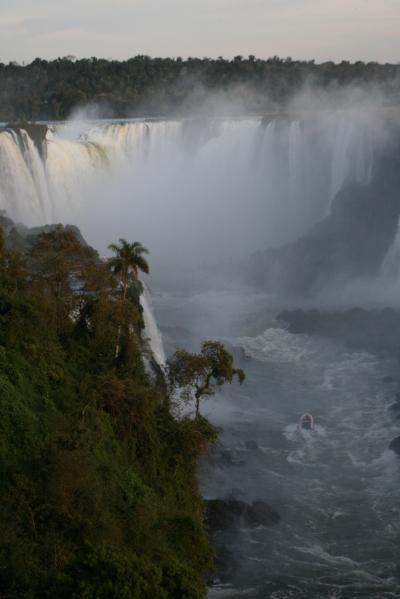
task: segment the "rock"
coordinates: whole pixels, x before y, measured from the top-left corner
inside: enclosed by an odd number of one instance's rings
[[[347,310],[335,312],[326,312],[314,309],[306,310],[283,310],[277,318],[287,324],[289,333],[300,334],[316,335],[336,340],[352,349],[360,349],[375,352],[389,351],[396,353],[400,346],[400,310],[388,309],[365,309],[355,307]],[[386,384],[395,382],[395,377],[387,376],[380,380]]]
[[[258,444],[256,441],[252,440],[249,440],[245,442],[245,445],[246,449],[254,451],[257,451],[259,448]]]
[[[66,231],[70,231],[74,233],[78,241],[84,246],[88,246],[78,227],[73,225],[51,224],[30,228],[20,223],[15,223],[9,218],[4,210],[0,210],[0,226],[4,231],[6,247],[10,250],[23,253],[29,251],[37,240],[37,237],[43,233],[49,233],[58,229]]]
[[[398,436],[391,441],[389,445],[389,449],[393,451],[398,455],[400,455],[400,436]]]
[[[251,525],[258,526],[260,525],[265,526],[271,526],[278,523],[280,519],[280,516],[270,505],[263,501],[257,500],[252,503],[250,508],[247,513],[247,517]]]
[[[217,465],[224,467],[229,466],[241,466],[245,464],[242,460],[238,460],[234,453],[228,450],[221,450],[215,457]]]
[[[225,544],[219,544],[217,548],[214,564],[215,566],[215,575],[207,581],[210,586],[215,585],[224,584],[231,581],[240,565],[241,559],[242,556],[235,555]]]
[[[210,539],[216,551],[215,570],[213,577],[209,580],[209,584],[232,583],[245,557],[241,555],[240,546],[241,533],[240,527],[253,528],[260,526],[271,526],[279,522],[280,515],[264,501],[255,501],[251,504],[232,498],[227,499],[214,499],[205,501],[206,507],[206,522]],[[232,547],[236,547],[233,554]]]
[[[274,291],[302,295],[337,281],[353,280],[357,278],[374,276],[378,273],[384,259],[397,233],[397,226],[400,214],[400,161],[399,142],[397,136],[395,141],[376,153],[371,178],[368,184],[350,182],[345,184],[333,200],[330,213],[297,240],[277,248],[269,248],[252,256],[244,265],[245,276],[249,283]]]
[[[42,124],[22,122],[20,123],[15,123],[6,125],[5,129],[12,130],[16,135],[20,137],[23,144],[23,132],[25,131],[34,143],[38,151],[42,158],[46,158],[45,149],[45,140],[47,135],[48,129],[48,125]]]
[[[255,501],[251,504],[235,499],[215,499],[206,501],[206,522],[211,531],[232,529],[243,527],[271,526],[278,523],[280,519],[279,514],[270,506],[266,502],[260,501]]]

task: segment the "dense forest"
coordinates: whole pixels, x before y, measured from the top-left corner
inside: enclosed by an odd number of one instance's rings
[[[375,85],[390,98],[390,102],[400,104],[400,65],[356,62],[352,63],[345,61],[338,64],[331,62],[316,65],[314,61],[300,61],[275,57],[265,60],[250,56],[246,58],[237,55],[233,60],[201,58],[154,58],[140,55],[125,61],[117,61],[93,58],[76,60],[72,57],[66,57],[51,61],[38,58],[28,65],[20,65],[16,63],[0,64],[0,121],[6,122],[24,120],[57,120],[67,118],[77,107],[96,106],[102,117],[160,116],[189,113],[205,101],[210,93],[234,92],[244,110],[258,113],[284,105],[304,84],[329,91],[353,84],[357,86]]]
[[[138,270],[149,270],[143,246],[122,241],[111,246],[116,255],[109,261],[100,260],[96,252],[84,243],[77,229],[60,225],[31,230],[17,229],[3,214],[0,225],[0,436],[1,458],[0,493],[0,598],[197,599],[204,597],[206,576],[212,569],[212,553],[204,526],[203,503],[199,494],[196,472],[197,459],[215,438],[215,430],[201,415],[176,418],[172,409],[168,379],[153,360],[144,336]],[[195,358],[182,351],[176,358],[193,359],[184,381],[189,385],[198,366],[206,373],[209,358],[215,359],[215,351],[224,358],[224,372],[218,370],[217,386],[238,372],[232,369],[232,358],[216,341],[204,345],[213,353]],[[135,261],[128,273],[126,257]],[[211,392],[203,386],[201,394]]]

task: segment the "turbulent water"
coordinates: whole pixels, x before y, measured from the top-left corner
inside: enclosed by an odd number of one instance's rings
[[[273,528],[242,529],[226,540],[236,563],[231,585],[214,585],[209,598],[338,599],[400,597],[400,562],[397,556],[400,539],[400,505],[399,460],[386,448],[400,430],[387,408],[399,387],[398,368],[394,359],[352,352],[323,339],[292,335],[272,321],[280,306],[264,295],[248,289],[239,293],[233,290],[171,295],[164,290],[154,301],[169,352],[179,345],[195,349],[203,338],[220,338],[229,343],[248,375],[244,387],[231,387],[203,406],[204,413],[221,429],[221,444],[232,455],[231,464],[203,463],[201,477],[205,498],[234,496],[245,501],[264,500],[281,514],[281,522]],[[184,280],[197,289],[201,288],[198,266],[203,262],[219,263],[296,239],[332,211],[333,199],[346,183],[369,183],[377,151],[385,143],[386,129],[375,115],[339,112],[263,119],[202,119],[182,121],[78,122],[49,127],[44,144],[33,141],[25,131],[0,130],[0,206],[11,218],[29,225],[58,221],[78,224],[88,241],[101,250],[121,236],[142,241],[151,251],[151,265],[159,284]],[[161,366],[166,362],[163,347],[147,291],[142,297],[147,335],[154,356]],[[397,278],[400,234],[383,262],[383,276]],[[307,411],[316,417],[315,431],[299,433],[297,426],[300,415]],[[361,298],[359,281],[352,293]]]
[[[251,599],[374,599],[400,597],[399,559],[400,527],[400,460],[388,448],[390,440],[400,432],[400,428],[388,410],[399,384],[397,361],[387,358],[382,360],[368,353],[352,352],[325,340],[302,335],[292,335],[273,321],[271,308],[271,326],[258,336],[237,336],[239,320],[242,331],[253,328],[252,311],[269,302],[267,297],[231,294],[224,322],[218,324],[219,302],[224,303],[228,294],[204,294],[186,297],[159,296],[156,303],[160,321],[179,327],[166,329],[170,348],[183,343],[193,346],[201,333],[219,335],[236,349],[236,357],[248,375],[243,387],[230,387],[223,393],[203,404],[203,412],[221,429],[220,438],[223,449],[229,451],[230,461],[204,462],[201,473],[204,496],[209,499],[235,497],[245,501],[264,500],[281,514],[281,522],[272,528],[243,529],[221,539],[230,551],[235,564],[232,584],[216,585],[209,592],[210,599],[247,597]],[[316,430],[299,432],[297,424],[301,414],[310,411],[316,419]],[[255,441],[259,449],[247,449],[246,441]],[[236,336],[225,336],[235,327]],[[203,329],[207,321],[211,330]]]

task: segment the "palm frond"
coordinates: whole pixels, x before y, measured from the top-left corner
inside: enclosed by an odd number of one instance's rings
[[[108,244],[108,249],[109,249],[115,253],[118,254],[120,250],[120,248],[118,244],[113,243],[109,245]]]
[[[149,273],[149,264],[143,256],[143,254],[149,254],[149,251],[141,243],[137,241],[130,243],[124,238],[120,238],[118,243],[111,243],[108,247],[115,255],[107,261],[114,273],[119,273],[123,271],[128,272],[129,268],[142,271],[147,274]]]
[[[147,274],[149,273],[149,265],[147,261],[143,257],[139,256],[137,256],[135,260],[135,264],[134,265],[143,272]]]

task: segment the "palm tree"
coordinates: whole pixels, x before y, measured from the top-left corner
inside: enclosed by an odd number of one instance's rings
[[[139,278],[139,270],[147,274],[149,273],[149,265],[143,254],[149,254],[149,252],[141,243],[136,241],[131,243],[122,238],[119,239],[119,244],[111,244],[108,246],[110,250],[114,252],[115,256],[110,259],[109,263],[113,272],[120,275],[121,282],[123,287],[123,298],[125,301],[127,292],[129,277],[130,272],[136,282]]]

